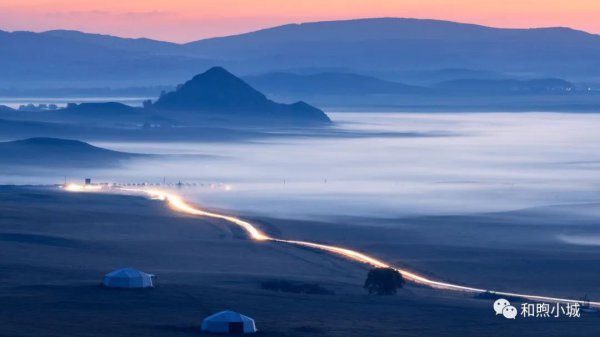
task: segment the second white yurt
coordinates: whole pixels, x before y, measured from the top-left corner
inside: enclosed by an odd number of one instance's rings
[[[116,288],[146,288],[153,287],[153,281],[154,275],[143,272],[133,268],[123,268],[111,272],[105,275],[103,279],[103,285],[107,287]]]
[[[227,310],[212,315],[204,319],[201,326],[202,331],[214,333],[228,333],[232,334],[253,333],[257,332],[255,321],[251,318],[236,312]]]

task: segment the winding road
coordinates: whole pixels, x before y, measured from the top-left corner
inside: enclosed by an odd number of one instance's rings
[[[499,296],[518,297],[536,301],[547,301],[567,303],[583,303],[579,300],[520,293],[506,292],[465,286],[433,280],[402,268],[398,268],[376,258],[354,250],[332,245],[322,244],[305,241],[289,240],[272,237],[262,231],[249,222],[236,217],[202,210],[194,206],[187,202],[181,197],[175,194],[159,190],[120,188],[119,191],[131,193],[145,194],[153,199],[157,199],[164,200],[172,210],[191,215],[207,217],[223,220],[234,224],[240,227],[248,234],[251,239],[258,241],[269,241],[307,247],[341,256],[350,260],[375,267],[384,268],[392,268],[402,274],[404,278],[408,281],[438,289],[474,293],[488,293]],[[98,189],[92,188],[86,188],[86,186],[70,184],[64,188],[68,191],[76,192],[89,191],[98,191]],[[590,301],[589,306],[600,307],[600,302]]]

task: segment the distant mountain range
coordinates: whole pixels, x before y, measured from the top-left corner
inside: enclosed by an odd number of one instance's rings
[[[274,69],[331,68],[343,69],[352,72],[389,76],[405,70],[429,70],[449,68],[461,68],[492,71],[521,76],[575,78],[598,76],[600,71],[588,71],[600,64],[600,36],[566,28],[504,29],[436,20],[383,18],[296,24],[287,25],[235,36],[197,41],[186,45],[186,50],[210,59],[220,59],[225,62],[238,62],[245,67],[263,72]]]
[[[286,25],[234,36],[201,40],[186,44],[178,44],[142,39],[130,39],[68,31],[53,31],[41,33],[17,32],[0,32],[0,86],[15,87],[25,84],[32,86],[95,86],[168,85],[179,83],[190,73],[220,64],[241,75],[280,72],[312,74],[331,72],[362,74],[410,84],[423,84],[423,78],[429,76],[440,81],[470,78],[489,78],[491,74],[514,79],[563,78],[573,81],[600,81],[600,36],[566,28],[510,29],[493,28],[469,24],[432,20],[381,18]],[[460,70],[453,74],[448,69]]]
[[[48,87],[78,86],[83,87],[144,85],[151,83],[176,83],[189,74],[208,67],[210,63],[199,57],[187,56],[180,52],[181,46],[168,43],[144,39],[130,39],[69,31],[53,31],[41,33],[23,32],[0,32],[0,85],[6,87],[19,87],[25,84],[29,86]]]
[[[2,166],[27,166],[31,165],[51,167],[99,167],[116,166],[126,160],[142,157],[143,155],[113,151],[93,146],[87,143],[79,141],[54,138],[29,138],[29,139],[5,142],[0,142],[0,156],[2,159]]]
[[[291,104],[284,104],[273,102],[239,78],[220,67],[214,67],[194,77],[171,92],[165,92],[153,103],[147,100],[143,107],[134,107],[115,102],[70,104],[65,108],[45,109],[38,107],[27,107],[18,111],[0,106],[0,117],[22,120],[51,122],[84,123],[92,122],[111,126],[122,123],[137,125],[145,123],[157,123],[181,126],[194,126],[223,125],[240,127],[247,126],[267,127],[284,125],[291,126],[324,125],[332,122],[323,111],[301,101]]]
[[[578,111],[596,112],[600,110],[600,91],[576,85],[565,80],[549,78],[526,80],[487,77],[450,80],[419,86],[379,79],[375,77],[344,73],[299,74],[278,72],[245,77],[248,82],[271,97],[280,101],[293,101],[301,98],[331,110],[343,111],[348,110],[371,111],[387,110],[392,111]]]
[[[521,80],[505,79],[465,79],[445,81],[437,84],[433,88],[440,94],[452,94],[475,95],[485,94],[486,95],[518,95],[541,94],[561,94],[563,95],[576,90],[576,86],[572,83],[561,79],[550,79]]]
[[[253,86],[264,92],[281,96],[301,96],[310,97],[316,95],[358,95],[381,94],[418,94],[427,92],[426,88],[390,81],[379,79],[374,77],[348,73],[333,73],[335,72],[312,74],[300,74],[277,72],[245,77],[244,79]]]
[[[472,78],[443,81],[427,86],[416,86],[392,81],[382,80],[374,77],[345,73],[323,73],[310,75],[286,73],[270,73],[266,74],[245,77],[245,80],[260,90],[276,96],[291,97],[372,95],[416,95],[439,96],[462,94],[460,95],[515,95],[538,94],[566,94],[577,89],[574,84],[564,80],[550,78],[529,80]]]

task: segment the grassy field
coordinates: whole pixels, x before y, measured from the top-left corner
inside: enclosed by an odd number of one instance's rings
[[[228,308],[255,318],[260,336],[593,336],[600,328],[600,314],[583,314],[581,318],[537,318],[509,320],[494,315],[491,301],[409,285],[394,296],[369,296],[361,287],[367,272],[365,267],[319,252],[280,244],[251,242],[239,229],[221,221],[196,218],[174,214],[162,202],[129,196],[94,194],[71,194],[48,188],[0,187],[0,336],[202,336],[199,326],[203,317]],[[597,251],[584,247],[553,247],[548,231],[534,224],[508,227],[496,226],[502,215],[486,215],[474,221],[472,217],[425,218],[396,220],[346,219],[342,224],[254,218],[262,228],[277,236],[345,244],[447,280],[553,294],[572,295],[595,290],[600,282]],[[157,275],[158,287],[144,290],[111,290],[100,286],[103,274],[126,265]],[[286,280],[319,284],[335,295],[297,294],[264,290],[260,285],[267,280]],[[580,270],[584,263],[588,268],[575,275],[566,275],[572,270]],[[533,256],[528,260],[522,248],[526,245]],[[518,240],[522,235],[531,235],[533,241]],[[547,273],[547,266],[557,267],[558,272]]]

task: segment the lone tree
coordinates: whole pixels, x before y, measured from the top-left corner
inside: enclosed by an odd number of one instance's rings
[[[374,268],[369,271],[366,281],[365,280],[364,288],[368,290],[370,295],[374,293],[378,295],[388,295],[395,294],[398,288],[400,288],[404,285],[405,281],[400,272],[391,268]]]

